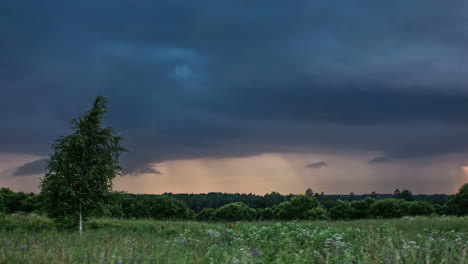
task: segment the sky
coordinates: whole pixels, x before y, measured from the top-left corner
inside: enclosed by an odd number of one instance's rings
[[[264,194],[273,191],[284,193],[302,193],[308,188],[329,194],[368,193],[392,193],[396,188],[409,189],[414,193],[455,193],[460,186],[468,181],[468,29],[468,2],[455,0],[449,5],[437,0],[353,1],[318,0],[314,1],[213,1],[101,0],[61,1],[5,0],[0,2],[0,185],[17,191],[36,192],[54,139],[71,133],[69,122],[89,109],[95,97],[100,94],[107,96],[111,102],[104,124],[118,129],[125,138],[124,144],[131,152],[122,157],[125,175],[114,180],[114,189],[135,193],[180,193],[231,192]]]

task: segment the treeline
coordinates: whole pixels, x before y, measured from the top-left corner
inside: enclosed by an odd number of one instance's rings
[[[409,190],[395,190],[394,194],[378,194],[374,193],[366,195],[329,195],[314,193],[309,189],[302,195],[282,195],[276,192],[263,195],[247,194],[210,193],[204,194],[174,194],[168,193],[161,195],[137,195],[120,192],[109,193],[104,207],[97,210],[92,215],[98,217],[112,217],[119,218],[183,220],[218,221],[260,220],[347,220],[369,218],[396,218],[404,216],[429,215],[468,215],[468,184],[464,184],[456,195],[412,195]],[[43,214],[44,202],[40,194],[15,192],[3,187],[0,191],[0,214],[8,214],[21,212]]]
[[[179,194],[165,193],[164,195],[171,196],[186,203],[188,207],[198,213],[205,208],[218,208],[224,205],[235,202],[241,202],[252,208],[270,208],[283,202],[288,201],[296,195],[292,194],[284,195],[276,192],[273,192],[263,195],[231,193],[223,193],[211,192],[213,193],[201,194]],[[328,209],[332,208],[338,200],[346,201],[350,202],[364,199],[368,197],[376,199],[394,198],[401,199],[408,201],[425,201],[442,206],[448,202],[454,195],[437,194],[429,195],[424,194],[414,195],[408,190],[401,191],[397,188],[393,194],[379,194],[375,193],[358,195],[351,193],[347,195],[326,195],[323,193],[314,193],[310,188],[304,193],[309,196],[315,196],[321,205]],[[147,195],[151,197],[158,195]]]

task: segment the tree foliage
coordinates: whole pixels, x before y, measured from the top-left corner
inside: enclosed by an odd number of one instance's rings
[[[449,213],[457,215],[468,215],[468,182],[461,187],[460,188],[457,194],[449,201],[447,205]]]
[[[375,201],[372,205],[370,209],[371,215],[376,218],[398,218],[407,215],[408,208],[407,207],[407,202],[400,199],[390,198],[388,199],[384,199]]]
[[[356,213],[354,208],[349,201],[338,200],[336,204],[333,208],[330,209],[330,217],[335,220],[348,220],[353,219]]]
[[[215,213],[215,209],[211,208],[205,208],[199,212],[196,217],[197,220],[200,221],[212,221]]]
[[[370,216],[370,209],[372,205],[375,201],[375,199],[370,197],[367,197],[367,198],[360,200],[353,201],[351,202],[351,206],[354,210],[354,215],[351,217],[354,219],[360,219],[369,218]]]
[[[322,206],[318,206],[316,207],[311,209],[307,211],[307,219],[312,220],[325,220],[329,219],[329,214],[328,214],[326,209]]]
[[[47,162],[46,173],[40,184],[41,192],[44,198],[45,209],[48,215],[63,227],[70,227],[77,226],[82,216],[87,217],[102,208],[102,204],[112,187],[112,181],[117,175],[121,175],[123,171],[118,162],[121,153],[127,150],[121,146],[122,137],[111,127],[101,128],[103,117],[107,110],[108,100],[103,96],[98,96],[95,100],[91,109],[79,118],[71,120],[73,133],[67,136],[59,137],[52,146],[53,152]]]
[[[256,219],[256,211],[250,208],[242,202],[234,202],[236,203],[231,203],[223,206],[217,209],[214,214],[212,219],[216,221],[251,221]]]
[[[282,220],[289,220],[298,219],[303,220],[309,218],[308,211],[315,208],[321,206],[316,197],[312,197],[305,195],[297,195],[290,200],[282,203],[277,206],[274,211],[275,217]]]
[[[397,199],[402,199],[408,201],[413,201],[414,199],[412,194],[410,190],[406,189],[405,189],[402,191],[397,195],[396,196]]]
[[[408,203],[408,214],[414,216],[419,216],[430,215],[435,213],[435,207],[430,203],[426,201],[414,201]]]
[[[152,218],[160,220],[187,220],[195,218],[195,213],[186,206],[183,202],[176,199],[172,197],[166,195],[162,195],[153,200],[153,205],[151,209],[152,213]]]

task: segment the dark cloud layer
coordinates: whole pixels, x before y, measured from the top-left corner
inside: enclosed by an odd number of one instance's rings
[[[316,169],[321,168],[327,166],[327,163],[323,162],[314,162],[316,163],[311,163],[305,166],[305,168],[309,168]]]
[[[162,175],[162,173],[158,170],[152,167],[148,167],[141,169],[134,172],[132,173],[137,174],[151,174]]]
[[[13,172],[13,176],[28,176],[38,174],[43,174],[45,171],[47,164],[47,160],[45,159],[40,159],[25,164],[19,167]]]
[[[376,157],[370,160],[369,159],[369,163],[384,163],[391,162],[392,160],[392,159],[388,157],[378,156],[380,157]]]
[[[112,100],[107,123],[121,130],[132,153],[124,158],[127,170],[132,172],[147,168],[149,163],[185,158],[242,156],[268,152],[367,151],[378,152],[395,160],[468,152],[468,83],[466,62],[468,58],[468,2],[455,0],[449,5],[440,1],[349,1],[345,3],[336,1],[269,1],[265,3],[249,1],[89,1],[27,1],[7,0],[0,3],[0,90],[0,118],[6,126],[0,130],[0,148],[5,152],[46,155],[53,139],[68,132],[69,120],[87,110],[96,94],[105,94]]]

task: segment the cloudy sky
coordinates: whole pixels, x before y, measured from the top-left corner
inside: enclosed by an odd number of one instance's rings
[[[415,193],[454,193],[468,178],[468,101],[468,2],[455,0],[449,4],[437,0],[405,1],[334,1],[326,0],[308,1],[213,1],[97,0],[63,1],[3,0],[0,4],[0,186],[23,191],[36,191],[53,139],[70,133],[69,121],[86,111],[99,93],[111,99],[106,123],[120,130],[131,153],[122,158],[127,174],[115,181],[115,189],[137,193],[188,192],[250,192],[262,194],[267,192],[302,193],[308,188],[324,193],[369,193],[373,191],[390,194],[396,188],[409,188]]]

